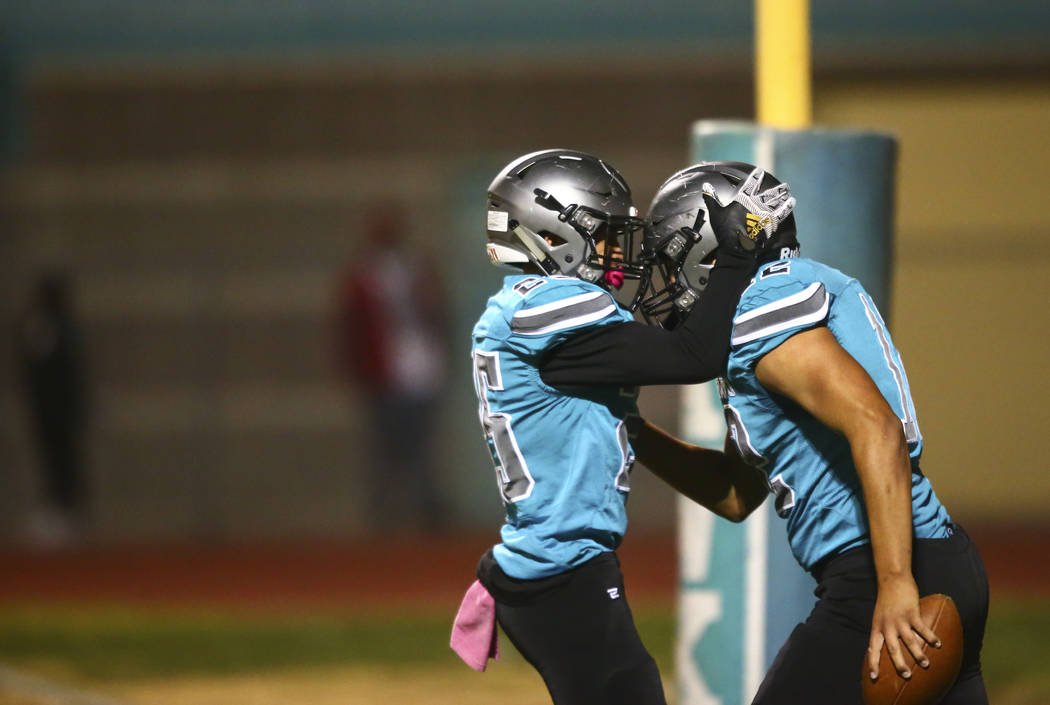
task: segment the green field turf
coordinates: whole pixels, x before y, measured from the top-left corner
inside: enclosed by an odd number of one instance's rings
[[[447,647],[451,614],[446,612],[309,614],[304,615],[119,608],[93,609],[36,606],[16,608],[0,607],[0,661],[22,672],[84,684],[100,684],[147,679],[233,676],[286,669],[371,665],[392,668],[442,667],[465,669]],[[1050,600],[1000,600],[993,603],[984,650],[984,668],[993,703],[1050,703]],[[635,611],[639,630],[669,682],[672,672],[673,614],[669,608],[640,605]],[[504,638],[504,653],[514,650]]]

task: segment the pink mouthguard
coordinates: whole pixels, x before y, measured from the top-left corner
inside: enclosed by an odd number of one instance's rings
[[[606,271],[604,275],[604,281],[611,286],[619,290],[623,286],[625,279],[623,272],[616,270]]]

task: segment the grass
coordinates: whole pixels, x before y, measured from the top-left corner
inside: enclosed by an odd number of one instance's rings
[[[186,675],[223,675],[273,669],[352,664],[399,665],[453,663],[455,658],[447,646],[450,618],[446,615],[413,615],[405,618],[394,615],[278,615],[123,609],[118,608],[84,611],[70,608],[37,608],[0,612],[0,659],[10,664],[68,671],[87,679],[101,681]]]
[[[0,661],[22,670],[82,684],[108,684],[146,680],[241,676],[284,670],[372,666],[407,674],[419,669],[465,669],[447,647],[451,613],[314,614],[302,615],[117,608],[85,610],[68,607],[0,608]],[[1044,668],[1050,654],[1050,605],[1046,600],[998,600],[993,602],[984,649],[984,671],[993,702],[1019,704],[1050,702],[1050,676]],[[668,607],[640,606],[634,609],[639,630],[669,682],[673,668],[674,615]],[[501,643],[510,663],[520,659],[505,638]]]
[[[1044,705],[1050,702],[1050,670],[1045,666],[1050,659],[1050,601],[1045,599],[1017,600],[1001,600],[992,601],[982,655],[982,666],[991,701],[995,703],[1010,703],[1018,705]]]

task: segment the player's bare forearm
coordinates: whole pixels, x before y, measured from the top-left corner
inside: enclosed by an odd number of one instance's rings
[[[644,419],[632,444],[639,461],[674,489],[718,515],[732,521],[741,521],[760,505],[768,492],[768,487],[759,471],[747,465],[727,447],[727,453],[709,449],[680,441]]]
[[[936,636],[921,620],[918,603],[919,595],[911,570],[912,529],[910,461],[901,423],[863,367],[844,350],[827,328],[820,327],[796,334],[762,358],[756,367],[756,375],[765,388],[794,400],[822,423],[846,436],[862,487],[879,585],[869,644],[869,667],[876,674],[884,642],[898,672],[910,676],[901,650],[906,647],[920,663],[924,662],[922,638],[934,643]]]
[[[869,412],[866,419],[854,424],[849,439],[854,462],[862,486],[877,574],[880,584],[904,577],[911,579],[912,523],[911,504],[911,466],[901,422],[894,415]]]
[[[919,592],[911,571],[912,537],[911,492],[911,466],[901,422],[893,414],[874,413],[853,431],[850,440],[854,462],[862,485],[878,582],[878,590],[869,643],[869,667],[872,674],[877,674],[884,642],[897,671],[905,678],[911,677],[904,655],[904,648],[925,668],[929,662],[923,652],[923,640],[936,644],[937,637],[922,620],[919,611]]]

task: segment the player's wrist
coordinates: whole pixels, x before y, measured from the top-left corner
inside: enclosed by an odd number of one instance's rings
[[[878,571],[878,582],[880,589],[887,587],[906,587],[914,584],[914,579],[910,571],[906,569],[895,569],[889,570]]]

